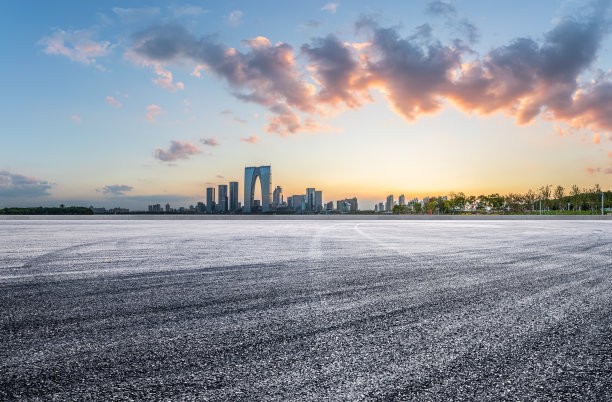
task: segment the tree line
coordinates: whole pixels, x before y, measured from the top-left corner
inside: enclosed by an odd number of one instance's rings
[[[443,214],[450,214],[471,212],[482,213],[521,214],[537,213],[554,214],[601,214],[602,203],[602,193],[604,200],[604,208],[610,208],[612,204],[612,191],[603,191],[597,183],[592,189],[582,188],[574,184],[569,190],[559,185],[555,187],[548,185],[543,186],[535,191],[530,189],[525,194],[513,193],[502,195],[496,193],[488,195],[466,195],[462,192],[450,193],[448,197],[437,196],[424,198],[425,202],[410,202],[406,205],[394,205],[392,212],[396,214],[414,213]]]
[[[90,208],[73,206],[67,207],[62,206],[58,207],[13,207],[0,209],[0,214],[7,215],[92,215],[93,212]]]

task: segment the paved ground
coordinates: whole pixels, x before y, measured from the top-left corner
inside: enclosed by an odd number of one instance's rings
[[[451,399],[570,400],[610,400],[612,396],[612,222],[418,222],[164,221],[48,222],[0,221],[0,399],[107,399],[298,400],[447,400]]]

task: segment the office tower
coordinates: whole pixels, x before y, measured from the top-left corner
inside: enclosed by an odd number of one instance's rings
[[[167,213],[171,211],[170,205],[168,202],[165,206],[165,212],[167,212]]]
[[[293,195],[292,198],[292,202],[293,210],[296,211],[304,211],[306,207],[306,199],[305,195]]]
[[[399,196],[399,200],[398,203],[401,207],[402,206],[406,205],[405,198],[404,194],[403,194]]]
[[[334,207],[333,201],[329,201],[326,205],[326,209],[327,211],[331,211],[335,208]]]
[[[277,208],[281,206],[283,202],[283,194],[281,186],[277,186],[274,191],[273,194],[273,205],[276,209]]]
[[[208,187],[206,191],[206,209],[207,213],[211,213],[215,212],[215,188],[213,187]]]
[[[226,185],[219,185],[218,188],[218,206],[217,208],[218,212],[222,213],[226,213],[228,210],[228,186]]]
[[[341,209],[341,205],[343,201],[344,200],[337,200],[336,203],[336,210],[340,211]]]
[[[323,210],[322,191],[315,191],[315,199],[313,211],[316,212],[321,212],[322,208]]]
[[[244,198],[244,202],[243,213],[251,213],[254,205],[254,196],[256,180],[259,178],[260,182],[262,198],[261,207],[262,205],[262,212],[266,212],[270,211],[271,203],[271,166],[261,166],[257,167],[245,167]]]
[[[392,211],[393,205],[393,196],[392,194],[388,196],[387,197],[385,207],[385,211]]]
[[[229,211],[232,212],[238,209],[238,194],[239,188],[238,190],[239,183],[235,181],[233,181],[229,183]]]
[[[293,207],[293,197],[291,196],[290,195],[287,199],[287,207],[288,205],[289,209],[293,209],[291,210],[295,209]]]
[[[307,188],[306,191],[306,211],[314,211],[315,209],[315,188]]]
[[[378,205],[378,211],[381,212],[385,211],[385,206],[383,202],[380,202]]]
[[[378,206],[376,203],[374,206],[374,212],[378,212]]]

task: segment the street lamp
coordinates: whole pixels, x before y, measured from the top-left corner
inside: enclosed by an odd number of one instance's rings
[[[601,196],[602,196],[601,203],[601,213],[603,217],[604,213],[604,192],[602,192],[604,191],[600,192]]]

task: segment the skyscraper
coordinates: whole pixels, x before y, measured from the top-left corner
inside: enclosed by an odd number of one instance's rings
[[[228,186],[226,185],[219,185],[218,188],[218,209],[217,207],[218,212],[225,213],[228,211]]]
[[[406,205],[405,198],[404,194],[403,194],[399,196],[398,206],[402,206]]]
[[[238,209],[238,194],[239,188],[238,190],[239,183],[235,181],[229,183],[229,211],[232,212]]]
[[[245,167],[244,198],[244,204],[243,211],[246,213],[251,213],[254,206],[254,200],[255,184],[258,177],[260,180],[261,191],[262,197],[261,208],[262,212],[266,212],[270,211],[271,201],[271,166],[261,166],[257,167]]]
[[[208,187],[206,190],[206,212],[211,213],[215,212],[215,188],[213,187]]]
[[[388,196],[387,197],[385,207],[385,211],[392,211],[393,205],[393,196],[392,194]]]
[[[315,209],[315,188],[306,188],[306,211],[314,211]]]
[[[322,191],[318,190],[319,191],[315,191],[315,200],[314,205],[313,212],[321,212],[323,208],[322,193]]]
[[[281,187],[277,186],[273,192],[273,206],[276,208],[280,207],[283,203],[283,191]]]

